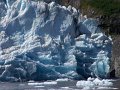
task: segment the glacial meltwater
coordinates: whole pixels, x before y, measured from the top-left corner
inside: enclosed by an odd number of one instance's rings
[[[112,80],[110,81],[114,84],[112,85],[104,85],[106,84],[98,86],[97,85],[93,87],[88,87],[88,85],[87,85],[83,87],[76,86],[77,82],[78,82],[80,81],[66,80],[62,79],[64,80],[49,81],[41,82],[36,82],[32,81],[28,82],[20,82],[22,83],[18,82],[16,83],[12,82],[14,83],[6,82],[0,82],[0,90],[120,90],[120,80]]]

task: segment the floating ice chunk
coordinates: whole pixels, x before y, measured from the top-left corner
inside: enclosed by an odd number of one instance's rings
[[[87,86],[82,89],[83,90],[91,90],[91,88],[88,86]],[[92,89],[94,90],[96,89],[94,88]]]
[[[107,81],[109,80],[103,80],[105,79],[101,80],[100,80],[97,78],[93,81],[96,85],[101,86],[112,86],[113,84],[114,83]]]
[[[28,83],[28,85],[33,86],[46,85],[56,85],[58,83],[55,81],[47,81],[43,82],[40,82],[42,83],[36,82],[32,82]]]
[[[58,79],[55,81],[60,82],[69,81],[69,79],[68,78],[64,78],[62,79]]]
[[[110,90],[110,87],[114,84],[108,80],[104,80],[106,79],[102,80],[98,79],[99,78],[93,79],[95,78],[90,78],[86,81],[78,81],[76,84],[76,86],[84,90],[85,90],[89,89],[87,90],[92,89],[100,89],[100,87],[104,87],[104,89],[109,88]],[[112,88],[111,87],[111,89],[112,89]]]
[[[33,83],[28,83],[28,85],[32,86],[43,85],[43,83],[31,82]]]
[[[96,89],[101,90],[118,90],[118,88],[108,87],[99,87]]]
[[[27,82],[29,83],[34,83],[36,81],[31,80],[29,81]]]
[[[72,88],[68,87],[61,87],[61,89],[68,90],[72,90]]]
[[[56,85],[58,83],[55,81],[48,81],[47,83],[47,81],[42,84],[47,85]]]
[[[91,81],[78,81],[76,85],[77,87],[82,88],[86,87],[93,88],[95,87],[95,84]]]

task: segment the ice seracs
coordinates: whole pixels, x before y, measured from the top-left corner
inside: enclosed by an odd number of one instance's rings
[[[87,18],[80,16],[80,13],[74,8],[70,6],[66,7],[60,5],[54,2],[48,3],[43,1],[37,2],[33,1],[19,0],[12,2],[9,0],[8,5],[9,3],[9,8],[5,8],[3,3],[0,0],[0,12],[1,10],[0,19],[0,75],[0,81],[4,81],[35,80],[48,80],[50,79],[55,80],[59,78],[82,79],[88,78],[89,76],[96,77],[106,78],[108,74],[109,70],[109,63],[111,55],[111,50],[112,42],[110,38],[103,34],[97,26],[96,20]]]

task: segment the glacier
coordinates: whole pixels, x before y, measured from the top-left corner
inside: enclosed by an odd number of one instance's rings
[[[112,38],[108,37],[103,33],[101,31],[98,27],[98,22],[91,18],[87,18],[81,15],[80,11],[76,10],[75,8],[71,6],[66,7],[58,4],[54,2],[47,2],[41,1],[37,2],[28,0],[8,0],[7,5],[1,0],[0,3],[0,60],[0,81],[9,81],[32,80],[55,80],[59,78],[80,79],[86,79],[91,76],[92,77],[107,78],[109,75],[109,71],[110,67],[109,64],[111,56],[112,42]]]

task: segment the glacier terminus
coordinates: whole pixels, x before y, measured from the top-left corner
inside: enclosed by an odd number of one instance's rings
[[[35,2],[30,0],[8,0],[7,5],[1,0],[0,3],[0,81],[8,81],[31,80],[55,80],[59,78],[80,79],[86,79],[89,77],[94,77],[107,78],[109,73],[110,65],[109,66],[111,55],[112,43],[112,39],[104,34],[98,27],[98,22],[96,20],[82,16],[80,12],[71,6],[65,7],[53,2],[48,3],[44,1]]]

